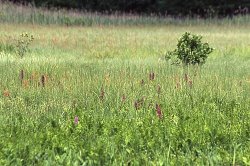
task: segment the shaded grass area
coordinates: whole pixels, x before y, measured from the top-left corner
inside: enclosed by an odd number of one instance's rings
[[[220,25],[249,25],[250,19],[249,15],[236,16],[232,18],[211,18],[205,19],[185,17],[185,18],[172,17],[168,16],[167,17],[163,16],[162,17],[154,16],[148,16],[129,14],[113,13],[115,14],[110,15],[98,13],[91,13],[84,11],[67,10],[59,9],[55,9],[49,10],[45,8],[36,8],[29,6],[15,5],[11,3],[1,2],[0,0],[0,22],[5,23],[21,23],[49,25],[53,24],[71,26],[73,25],[78,26],[87,26],[106,25],[110,25],[114,26],[123,25],[129,26],[138,25],[181,25],[185,26],[192,25],[209,25],[213,24]]]
[[[249,30],[248,26],[220,26],[216,25],[200,26],[120,27],[71,27],[5,24],[1,24],[0,29],[1,48],[0,59],[0,153],[0,165],[85,165],[209,165],[247,165],[250,161],[250,112],[249,97],[250,85]],[[180,35],[186,31],[190,31],[204,36],[204,41],[208,41],[216,49],[203,67],[191,67],[187,69],[174,66],[164,60],[165,52],[174,48]],[[8,45],[13,46],[18,35],[23,32],[28,32],[34,35],[35,39],[24,59],[18,59],[15,54],[15,50],[8,49]],[[24,70],[24,77],[20,80],[20,70]],[[80,118],[78,124],[74,123],[76,117]],[[45,78],[43,87],[41,77]],[[161,108],[156,109],[156,104]]]

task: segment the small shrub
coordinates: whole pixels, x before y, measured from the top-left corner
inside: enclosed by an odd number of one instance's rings
[[[22,33],[17,41],[16,49],[17,55],[21,58],[23,58],[26,53],[29,49],[29,46],[30,44],[34,39],[33,35],[29,35],[28,33]]]
[[[167,51],[166,59],[169,60],[171,59],[173,62],[173,64],[178,64],[182,63],[184,65],[196,65],[196,64],[200,65],[204,64],[208,56],[213,50],[214,49],[210,47],[208,43],[202,43],[201,38],[202,40],[202,36],[196,35],[190,34],[192,33],[185,32],[182,36],[178,41],[177,47],[175,50],[168,52]]]

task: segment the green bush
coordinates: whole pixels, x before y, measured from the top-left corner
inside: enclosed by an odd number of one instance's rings
[[[196,64],[200,65],[204,64],[208,56],[213,50],[214,49],[210,47],[208,43],[204,43],[201,41],[202,37],[203,36],[198,35],[194,35],[186,31],[178,41],[177,47],[175,50],[168,52],[167,51],[166,59],[169,60],[171,59],[173,62],[173,64],[178,64],[182,63],[184,65],[196,65]]]
[[[17,53],[17,55],[21,58],[23,58],[26,53],[29,49],[29,46],[34,39],[33,35],[29,35],[28,33],[22,33],[17,41],[16,49]]]

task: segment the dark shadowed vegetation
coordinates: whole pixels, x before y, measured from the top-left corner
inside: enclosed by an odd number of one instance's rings
[[[128,13],[152,14],[163,15],[186,16],[199,16],[203,17],[220,16],[232,16],[238,14],[245,14],[249,12],[250,4],[249,0],[104,0],[106,1],[100,0],[10,0],[13,2],[26,4],[30,4],[34,5],[38,7],[48,7],[52,8],[56,7],[61,7],[71,9],[78,9],[90,11],[95,11],[107,13],[119,12],[124,13]]]

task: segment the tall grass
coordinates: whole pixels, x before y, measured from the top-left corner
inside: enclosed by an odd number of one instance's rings
[[[249,75],[244,72],[249,70],[249,60],[244,62],[238,61],[231,63],[221,58],[209,61],[202,69],[190,68],[188,75],[184,76],[185,72],[180,68],[161,63],[155,60],[149,63],[127,62],[120,60],[111,60],[86,62],[82,61],[67,61],[59,63],[54,63],[39,58],[36,62],[27,60],[20,62],[15,62],[0,65],[1,87],[2,94],[0,98],[1,106],[0,113],[1,121],[0,125],[1,129],[0,154],[1,164],[43,165],[47,163],[69,165],[75,164],[102,165],[132,164],[139,165],[159,165],[163,164],[170,165],[192,164],[203,165],[218,165],[222,164],[229,165],[234,161],[239,165],[243,165],[249,161],[250,154],[249,133],[250,120],[249,108]],[[21,85],[19,73],[22,68],[24,72],[23,82]]]
[[[0,22],[5,23],[7,22],[12,23],[19,23],[40,24],[47,25],[51,24],[66,25],[88,26],[97,25],[170,25],[207,25],[211,24],[224,25],[249,25],[250,19],[249,15],[242,16],[238,16],[231,18],[213,18],[209,19],[189,18],[190,17],[182,18],[176,18],[168,16],[167,17],[147,16],[137,15],[131,14],[125,14],[115,13],[111,15],[104,14],[98,13],[91,13],[83,11],[79,11],[58,9],[54,9],[50,10],[43,8],[35,8],[31,6],[14,5],[13,3],[0,2]]]

